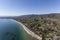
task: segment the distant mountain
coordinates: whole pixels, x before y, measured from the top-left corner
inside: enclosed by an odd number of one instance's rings
[[[25,18],[32,18],[30,17],[34,18],[37,17],[48,18],[46,17],[53,18],[60,18],[60,13],[50,13],[52,14],[47,14],[37,15],[31,14],[33,15],[26,15],[15,17],[18,19],[19,19],[22,18],[20,19]]]
[[[16,16],[10,17],[12,16],[6,17],[0,17],[0,19],[10,19],[15,18],[19,19],[26,18],[32,18],[30,17],[34,18],[37,17],[48,18],[46,17],[53,18],[60,18],[60,13],[51,13],[49,14],[43,14],[39,15],[31,14],[33,15],[28,15]]]

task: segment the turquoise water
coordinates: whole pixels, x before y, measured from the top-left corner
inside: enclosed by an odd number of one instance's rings
[[[8,19],[0,19],[0,40],[34,40],[36,39],[27,34],[20,24],[17,23]]]

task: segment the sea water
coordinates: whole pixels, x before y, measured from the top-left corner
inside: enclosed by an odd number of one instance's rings
[[[0,19],[0,40],[34,40],[36,39],[31,36],[27,34],[29,33],[25,33],[27,32],[23,29],[22,25],[19,24],[11,20],[7,19]]]

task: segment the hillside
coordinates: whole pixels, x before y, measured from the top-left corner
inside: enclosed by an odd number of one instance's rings
[[[52,34],[58,35],[56,36],[60,36],[60,23],[59,25],[60,21],[59,22],[60,18],[60,14],[59,14],[53,13],[55,14],[51,14],[39,15],[26,15],[15,18],[14,19],[20,22],[21,22],[32,31],[36,33],[38,35],[42,37],[43,33],[45,37],[48,38],[48,37],[52,38],[54,35]]]

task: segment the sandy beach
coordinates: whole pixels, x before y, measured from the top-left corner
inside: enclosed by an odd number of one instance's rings
[[[21,25],[22,25],[22,26],[27,33],[33,37],[39,40],[42,40],[42,38],[30,30],[24,25],[22,23],[12,19],[11,20],[16,22]]]

